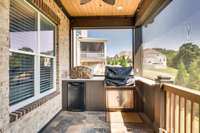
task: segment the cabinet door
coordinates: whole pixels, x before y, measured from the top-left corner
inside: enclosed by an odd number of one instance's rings
[[[105,109],[105,104],[106,106],[105,99],[106,99],[105,96],[104,82],[102,81],[92,81],[90,82],[86,82],[86,109],[92,111],[104,111]]]
[[[81,110],[85,109],[85,83],[83,82],[68,82],[68,93],[67,91],[68,95],[68,109],[72,110],[75,109],[81,109]]]
[[[120,109],[132,109],[134,106],[133,101],[134,103],[133,99],[134,99],[133,91],[131,90],[108,90],[106,91],[107,99],[107,108]]]

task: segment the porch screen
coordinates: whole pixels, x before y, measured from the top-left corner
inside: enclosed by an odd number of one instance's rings
[[[9,72],[10,78],[10,105],[16,105],[16,107],[20,107],[21,105],[29,103],[27,100],[33,101],[46,95],[50,93],[54,90],[55,73],[54,69],[55,69],[54,65],[55,59],[54,47],[55,41],[55,31],[56,27],[54,23],[53,23],[46,17],[41,13],[25,1],[19,0],[11,0],[10,21],[10,64],[9,68],[10,68]]]
[[[72,67],[79,66],[86,66],[92,69],[94,75],[104,75],[105,71],[105,68],[107,65],[112,66],[118,66],[128,67],[133,65],[133,49],[132,45],[133,41],[133,36],[132,29],[109,29],[101,28],[99,29],[74,29],[73,32],[73,62]]]
[[[142,27],[142,44],[140,45],[143,50],[142,68],[142,73],[144,77],[152,79],[158,79],[159,76],[171,78],[174,84],[184,87],[200,91],[200,24],[200,0],[174,0],[163,10],[155,17],[153,22],[146,25]]]

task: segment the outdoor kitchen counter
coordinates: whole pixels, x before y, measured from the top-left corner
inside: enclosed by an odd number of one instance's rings
[[[62,78],[63,81],[104,81],[105,79],[105,77],[103,76],[98,76],[94,77],[90,79],[73,79],[69,77],[65,78]],[[154,84],[155,82],[155,81],[145,78],[137,76],[135,76],[135,80],[141,80],[147,82],[151,84]]]
[[[64,78],[61,80],[66,81],[84,81],[82,82],[87,81],[104,81],[105,77],[94,77],[90,79],[73,79],[69,77],[68,78]]]
[[[91,111],[101,111],[105,110],[106,106],[106,91],[104,87],[104,77],[94,77],[91,79],[76,79],[64,78],[62,79],[63,85],[63,99],[64,99],[63,103],[65,104],[67,99],[66,98],[67,92],[66,94],[67,87],[67,83],[72,82],[84,82],[85,84],[85,92],[86,110]],[[146,83],[144,84],[151,85],[149,86],[155,85],[155,81],[146,79],[146,78],[139,77],[135,77],[135,80],[141,82]],[[66,108],[66,106],[62,107],[65,108]]]

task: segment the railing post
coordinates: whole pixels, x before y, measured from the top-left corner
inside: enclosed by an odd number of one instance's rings
[[[164,76],[158,76],[156,80],[157,83],[160,84],[160,129],[165,129],[166,129],[166,131],[165,133],[169,133],[167,130],[168,130],[166,126],[166,107],[167,109],[166,104],[167,106],[166,101],[167,101],[166,96],[167,98],[166,94],[167,96],[166,91],[165,93],[163,86],[164,88],[163,84],[166,83],[173,83],[172,79],[170,78],[172,77]],[[162,130],[159,130],[159,131],[160,132]]]

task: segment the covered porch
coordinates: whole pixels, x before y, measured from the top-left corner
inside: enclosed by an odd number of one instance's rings
[[[169,10],[177,4],[170,0],[69,0],[4,0],[0,2],[1,19],[0,22],[0,38],[0,77],[0,133],[86,133],[199,133],[200,129],[200,90],[198,85],[200,80],[198,73],[199,71],[199,58],[198,46],[194,45],[191,38],[192,22],[184,23],[185,27],[172,28],[169,30],[167,26],[157,26],[166,22],[170,27],[173,23],[167,20],[165,14],[169,13],[169,19],[175,19],[173,15]],[[129,30],[131,34],[131,47],[128,52],[121,51],[111,58],[107,48],[109,40],[91,37],[78,32],[88,30],[112,30]],[[130,86],[118,86],[114,88],[105,85],[105,66],[115,66],[120,67],[131,67],[134,71],[129,75],[134,77],[134,83]],[[75,67],[83,65],[90,68],[94,73],[91,78],[72,78],[71,72]],[[186,41],[179,40],[184,36],[176,36],[176,32],[180,33],[186,29]],[[128,59],[121,63],[116,62],[120,54],[124,54],[122,59]],[[175,41],[184,45],[171,49]],[[81,103],[69,103],[75,99]],[[182,12],[182,7],[179,7],[178,13]],[[121,45],[124,45],[125,40],[121,40]],[[180,0],[178,0],[180,5],[184,7]],[[160,17],[164,19],[159,21]],[[170,40],[169,36],[174,38]],[[168,39],[170,43],[168,48]],[[162,40],[163,46],[160,45]],[[161,31],[165,31],[162,35]],[[200,30],[195,30],[195,33]],[[92,67],[97,64],[98,66]]]

